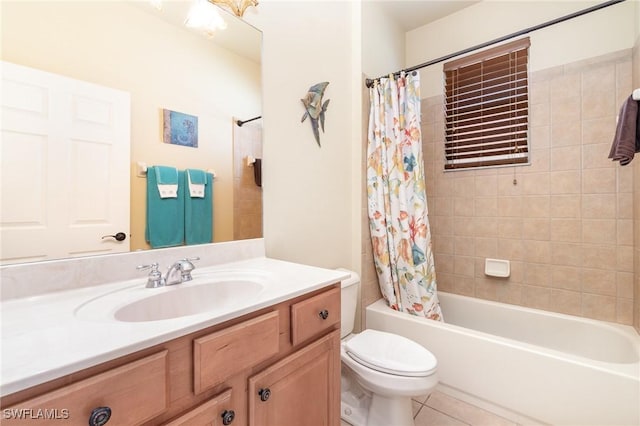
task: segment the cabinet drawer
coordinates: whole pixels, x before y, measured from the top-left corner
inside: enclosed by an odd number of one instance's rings
[[[107,407],[112,411],[108,424],[119,425],[136,425],[157,416],[167,408],[168,398],[167,367],[167,358],[168,350],[163,351],[124,365],[23,402],[3,411],[3,425],[41,424],[87,425],[93,410],[100,407]],[[21,415],[22,419],[14,418]],[[11,414],[7,419],[7,412]]]
[[[300,302],[293,304],[291,308],[291,314],[292,344],[296,345],[324,331],[328,330],[335,325],[340,323],[341,306],[340,305],[340,288],[335,288]]]
[[[223,330],[198,338],[194,340],[194,393],[198,394],[207,389],[223,382],[228,378],[265,360],[278,353],[279,349],[279,317],[278,312],[274,311]]]
[[[231,406],[231,398],[232,390],[229,389],[216,396],[204,403],[190,410],[190,411],[170,422],[163,426],[220,426],[233,424],[233,420],[235,417],[235,412]]]

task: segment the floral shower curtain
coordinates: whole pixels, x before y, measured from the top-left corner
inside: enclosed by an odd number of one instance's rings
[[[391,308],[435,320],[443,320],[436,292],[436,280],[429,228],[420,125],[420,88],[419,75],[407,75],[403,73],[397,80],[392,77],[380,79],[370,90],[371,104],[369,122],[367,160],[367,179],[368,213],[375,265],[382,294]]]

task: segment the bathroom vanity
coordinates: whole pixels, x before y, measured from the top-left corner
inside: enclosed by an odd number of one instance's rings
[[[338,425],[340,405],[340,282],[345,273],[263,258],[257,258],[193,271],[194,280],[178,290],[144,288],[144,279],[71,290],[65,294],[55,293],[29,299],[3,302],[3,320],[8,320],[11,327],[20,327],[18,316],[29,316],[29,305],[40,316],[41,330],[31,330],[36,320],[28,319],[22,330],[5,333],[10,328],[3,325],[2,425],[27,424],[98,424],[110,417],[107,424],[122,425],[318,425]],[[148,309],[151,320],[139,317],[117,317],[127,306],[138,302],[138,313],[148,308],[139,301],[151,296],[154,306],[160,306],[162,291],[177,305],[189,303],[190,288],[212,286],[212,277],[222,277],[226,283],[235,272],[249,271],[262,286],[250,296],[243,295],[245,302],[187,315],[171,311],[168,318],[158,318],[159,313]],[[249,278],[244,277],[235,283],[239,286]],[[90,307],[91,315],[80,313]]]

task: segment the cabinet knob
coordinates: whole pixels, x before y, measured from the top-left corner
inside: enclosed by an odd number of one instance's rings
[[[98,407],[93,409],[90,415],[89,420],[89,426],[102,426],[106,424],[109,420],[111,416],[111,409],[108,407]]]
[[[222,421],[224,426],[231,424],[235,417],[235,412],[232,410],[225,410],[222,414]]]
[[[268,400],[271,394],[271,392],[269,388],[261,388],[258,393],[260,397],[261,401],[263,401],[263,402]]]
[[[319,316],[324,320],[326,320],[328,318],[329,314],[328,309],[327,311],[326,309],[319,312]]]

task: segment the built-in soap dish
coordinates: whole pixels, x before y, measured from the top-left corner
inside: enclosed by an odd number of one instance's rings
[[[485,261],[485,275],[495,277],[505,278],[510,276],[510,264],[509,260],[498,259],[494,259],[486,258]]]

